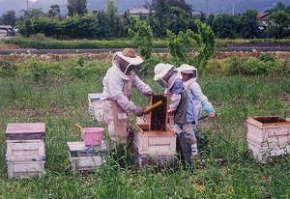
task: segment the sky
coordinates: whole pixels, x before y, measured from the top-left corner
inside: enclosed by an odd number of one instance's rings
[[[201,11],[209,14],[214,13],[214,14],[225,13],[232,13],[234,8],[235,13],[241,13],[248,9],[256,10],[259,12],[272,8],[279,2],[283,3],[290,6],[290,0],[184,0],[192,6],[194,11],[199,12]],[[29,8],[33,8],[40,9],[45,12],[49,11],[50,6],[54,4],[58,4],[61,9],[61,13],[64,14],[67,12],[67,0],[0,0],[0,16],[6,12],[11,10],[15,10],[18,16],[23,14],[23,10]],[[115,4],[118,8],[118,12],[123,12],[129,9],[143,5],[147,2],[151,2],[151,0],[115,0]],[[101,10],[105,9],[107,0],[87,0],[87,6],[89,11],[94,10]],[[233,2],[235,3],[233,8]]]

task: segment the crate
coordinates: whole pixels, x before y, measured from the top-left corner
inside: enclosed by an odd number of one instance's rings
[[[40,139],[44,139],[45,137],[45,123],[8,123],[5,134],[6,140],[25,140]]]
[[[88,95],[88,100],[89,108],[89,112],[93,119],[98,121],[101,122],[103,121],[103,101],[101,100],[102,96],[102,93],[91,93],[89,94]]]
[[[45,160],[45,145],[43,140],[7,140],[6,143],[7,143],[6,160],[9,161],[38,161]]]
[[[149,166],[152,167],[174,167],[178,160],[176,155],[142,155],[138,154],[138,150],[134,150],[135,152],[135,157],[138,169],[139,168],[144,168]]]
[[[69,157],[71,164],[72,170],[75,174],[76,171],[91,170],[99,166],[104,162],[104,158],[107,152],[105,143],[103,141],[101,146],[99,147],[86,147],[84,143],[85,142],[78,141],[76,142],[67,142],[68,148]]]
[[[43,161],[7,161],[8,174],[8,178],[24,178],[35,177],[39,177],[44,174],[44,166],[45,162]]]
[[[254,156],[258,161],[262,162],[266,162],[269,157],[282,155],[289,154],[290,150],[290,121],[283,118],[278,117],[274,116],[269,116],[267,117],[251,117],[246,120],[247,132],[247,139],[248,147],[252,152]]]
[[[136,125],[135,127],[134,134],[134,138],[133,142],[135,147],[138,152],[138,154],[142,155],[161,156],[159,155],[175,156],[176,154],[176,136],[174,132],[169,127],[167,131],[147,131],[143,129],[142,130],[142,126]]]

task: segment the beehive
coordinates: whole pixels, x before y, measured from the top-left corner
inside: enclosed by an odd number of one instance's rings
[[[35,176],[40,176],[44,173],[45,155],[45,123],[9,123],[7,126],[6,132],[5,134],[7,147],[6,156],[8,175],[9,178],[17,177],[21,177],[23,178]]]
[[[83,141],[77,141],[75,142],[67,142],[68,148],[68,152],[72,170],[74,173],[78,171],[91,170],[99,166],[104,162],[104,158],[107,152],[105,143],[103,141],[101,146],[99,147],[86,147]]]
[[[88,94],[89,114],[90,112],[91,117],[95,120],[102,122],[103,118],[103,104],[101,98],[102,94],[100,93],[90,93],[92,94]]]
[[[276,116],[269,116],[265,117],[251,117],[246,120],[247,130],[247,139],[248,147],[252,152],[254,156],[259,162],[266,163],[268,158],[274,156],[278,156],[282,155],[289,154],[290,150],[290,121]]]
[[[134,135],[134,148],[136,156],[137,163],[139,167],[143,167],[149,165],[162,165],[171,164],[175,160],[176,152],[176,138],[175,134],[168,124],[167,107],[167,97],[163,95],[155,95],[150,98],[149,106],[162,99],[162,105],[161,105],[154,109],[147,115],[142,118],[139,118],[135,126]]]

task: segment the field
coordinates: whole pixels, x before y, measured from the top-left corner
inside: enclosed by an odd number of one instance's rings
[[[290,117],[290,74],[250,76],[236,76],[204,74],[199,80],[204,92],[213,104],[217,111],[218,117],[214,119],[206,119],[200,122],[200,130],[209,138],[209,144],[202,150],[200,159],[195,162],[195,170],[188,170],[181,167],[175,168],[155,168],[137,169],[128,158],[128,165],[121,168],[110,159],[101,167],[91,172],[72,174],[69,161],[66,142],[71,141],[77,141],[81,139],[80,131],[73,126],[77,122],[84,126],[103,126],[91,119],[88,113],[88,107],[87,94],[101,92],[101,82],[106,70],[110,65],[110,55],[104,54],[99,56],[87,57],[69,56],[65,58],[59,55],[43,55],[39,57],[29,55],[11,59],[5,58],[14,69],[3,71],[7,74],[0,77],[0,129],[2,133],[0,139],[0,198],[151,198],[252,198],[290,198],[290,161],[289,156],[275,158],[268,164],[261,164],[255,161],[247,149],[245,121],[249,116],[269,116]],[[46,157],[45,174],[41,178],[23,179],[8,179],[5,157],[6,147],[4,132],[8,123],[14,122],[46,122]],[[141,77],[145,82],[149,83],[158,94],[163,90],[153,81],[151,73]],[[148,100],[134,91],[132,100],[141,106],[146,106]],[[225,164],[219,164],[214,161],[219,158],[225,160]],[[48,56],[53,58],[44,58]]]

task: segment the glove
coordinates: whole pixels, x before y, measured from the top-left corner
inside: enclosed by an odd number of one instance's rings
[[[157,94],[153,91],[150,91],[145,94],[147,96],[151,96]]]
[[[134,110],[134,114],[139,117],[140,116],[146,115],[145,114],[144,109],[139,107]]]
[[[174,111],[172,109],[168,109],[167,112],[169,115],[173,114]]]
[[[208,118],[215,118],[216,117],[215,113],[210,113],[206,116],[208,116]]]

